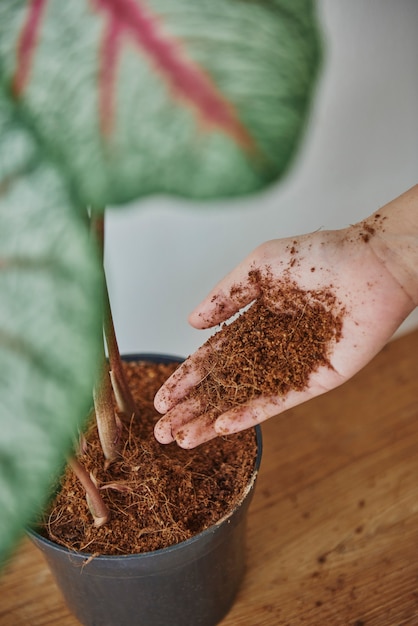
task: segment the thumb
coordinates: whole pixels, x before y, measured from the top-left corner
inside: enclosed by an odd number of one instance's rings
[[[260,295],[260,281],[256,279],[255,275],[258,271],[246,260],[222,279],[208,295],[191,313],[188,318],[189,323],[194,327],[200,329],[204,329],[212,327],[228,319],[242,308],[251,302]]]

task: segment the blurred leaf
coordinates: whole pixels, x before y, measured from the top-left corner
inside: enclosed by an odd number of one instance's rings
[[[123,202],[145,194],[165,192],[200,198],[250,193],[280,177],[288,165],[303,129],[319,60],[319,39],[313,2],[309,0],[136,0],[72,0],[68,3],[51,0],[10,0],[0,5],[0,62],[3,68],[3,84],[47,153],[53,155],[85,203],[101,206]]]
[[[90,243],[86,226],[54,168],[40,160],[36,147],[29,135],[14,122],[11,114],[0,99],[0,417],[0,561],[4,559],[14,542],[45,500],[53,480],[60,469],[79,426],[83,423],[91,402],[91,393],[101,332],[101,304],[100,277],[96,255]]]
[[[170,193],[200,198],[250,193],[279,178],[288,167],[305,123],[320,56],[314,5],[310,0],[132,0],[9,0],[0,3],[0,518],[0,560],[39,507],[89,406],[100,333],[100,272],[79,207],[113,205],[152,193]]]

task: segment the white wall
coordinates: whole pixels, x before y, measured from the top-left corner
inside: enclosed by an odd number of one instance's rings
[[[326,44],[326,57],[321,80],[303,147],[291,172],[285,180],[258,196],[226,202],[213,202],[196,206],[189,202],[158,197],[139,202],[127,208],[108,213],[107,266],[109,286],[120,347],[123,352],[141,351],[164,352],[186,356],[205,340],[209,333],[192,329],[187,324],[187,313],[205,296],[209,289],[257,245],[268,239],[307,232],[320,228],[340,228],[361,219],[417,182],[418,162],[418,2],[414,0],[321,0],[319,8]],[[418,310],[401,327],[405,331],[418,324]]]

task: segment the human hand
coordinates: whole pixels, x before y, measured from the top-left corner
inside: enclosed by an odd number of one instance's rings
[[[219,435],[226,435],[252,426],[329,390],[344,382],[365,365],[383,346],[415,305],[411,296],[388,269],[382,254],[382,238],[386,215],[377,213],[369,219],[343,230],[318,232],[293,238],[269,241],[256,249],[239,266],[223,279],[190,316],[189,321],[195,328],[208,328],[226,320],[254,300],[250,309],[215,335],[181,365],[155,396],[155,405],[158,411],[166,414],[156,423],[155,436],[163,444],[176,440],[181,447],[191,448]],[[240,345],[240,355],[231,352],[230,327]],[[266,378],[273,382],[263,388]],[[208,385],[212,394],[207,399]]]

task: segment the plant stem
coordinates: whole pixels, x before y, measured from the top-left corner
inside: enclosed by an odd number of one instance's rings
[[[97,486],[91,476],[79,461],[73,457],[72,457],[67,461],[86,491],[86,497],[89,508],[94,520],[94,525],[98,527],[102,526],[109,520],[110,514],[109,510],[104,502]]]
[[[105,326],[105,334],[108,351],[110,367],[110,376],[117,404],[119,411],[123,413],[130,418],[137,413],[137,408],[128,385],[124,371],[115,333],[110,307],[109,305],[107,311],[107,318]]]
[[[102,343],[100,374],[93,391],[93,394],[98,432],[101,445],[105,459],[105,468],[118,457],[120,437],[120,423],[118,423],[113,403],[111,379],[109,369],[109,365],[106,359],[104,347]],[[91,231],[95,234],[101,254],[103,265],[104,241],[104,218],[92,215],[91,220]],[[105,276],[103,271],[104,292],[105,294],[104,303],[103,324],[104,328],[107,324],[109,302],[107,292]]]
[[[97,428],[102,449],[106,460],[105,467],[118,458],[119,454],[120,432],[120,425],[115,414],[113,402],[111,381],[108,364],[103,349],[100,378],[93,391],[94,404],[95,408]]]
[[[109,361],[110,365],[110,375],[114,393],[119,411],[123,413],[130,418],[138,412],[126,378],[121,359],[114,326],[105,274],[104,275],[104,333],[108,350]],[[104,217],[92,215],[92,227],[96,233],[100,248],[103,262],[104,252]]]

